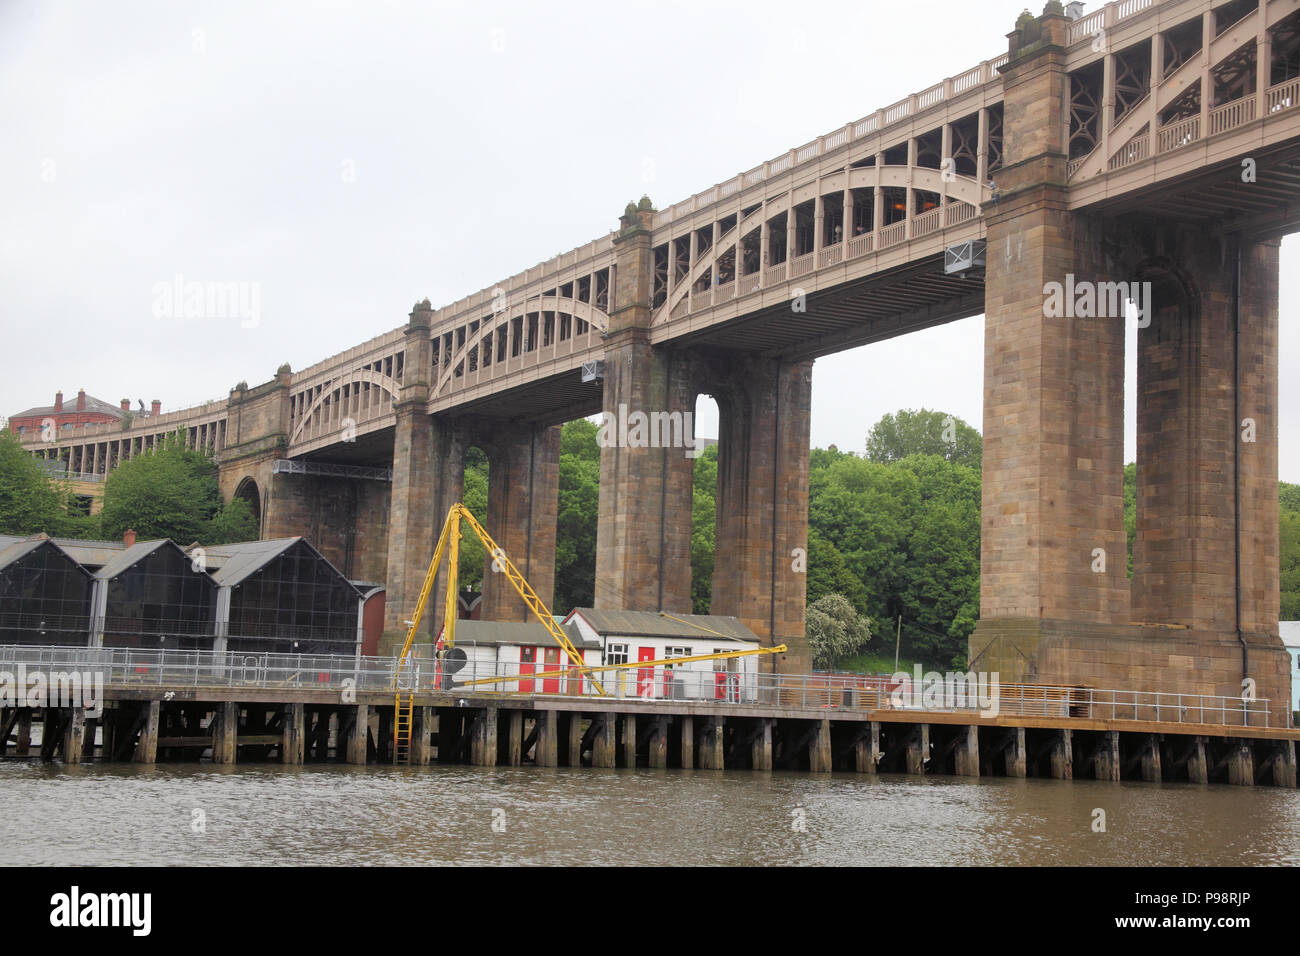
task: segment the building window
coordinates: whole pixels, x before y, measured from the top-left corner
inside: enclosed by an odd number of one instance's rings
[[[693,656],[692,648],[688,647],[666,647],[665,658],[676,658]]]
[[[611,643],[607,645],[606,659],[606,663],[610,665],[624,665],[628,663],[629,658],[628,645],[625,643]]]
[[[17,431],[20,436],[26,434],[27,428],[26,426],[19,426]]]

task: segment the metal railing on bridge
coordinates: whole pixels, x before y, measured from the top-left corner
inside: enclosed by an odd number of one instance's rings
[[[1089,720],[1122,720],[1208,726],[1288,727],[1286,713],[1274,713],[1267,699],[997,682],[962,678],[920,682],[881,675],[833,674],[790,675],[713,669],[710,661],[697,666],[618,668],[600,675],[609,697],[635,702],[732,704],[811,712],[822,716],[875,711],[1003,717],[1021,716]],[[394,689],[397,657],[378,657],[9,645],[0,647],[0,673],[79,671],[102,679],[105,689],[245,688],[380,692]],[[440,661],[412,658],[401,670],[400,689],[417,693],[464,696],[593,697],[590,678],[571,666],[475,660],[472,655],[455,674],[445,672]],[[468,682],[507,677],[500,683],[467,687]]]

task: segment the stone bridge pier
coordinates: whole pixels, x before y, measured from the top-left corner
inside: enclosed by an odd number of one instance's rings
[[[1008,158],[988,217],[982,533],[981,620],[969,643],[972,669],[999,672],[1004,679],[1239,697],[1248,678],[1285,721],[1290,699],[1289,660],[1278,635],[1277,365],[1278,249],[1276,241],[1152,217],[1069,211],[1063,107],[1069,100],[1062,60],[1065,18],[1048,13],[1012,34],[1011,59],[1004,69]],[[1131,585],[1127,575],[1123,498],[1125,323],[1137,325],[1138,381],[1137,525]],[[1124,316],[1122,302],[1129,295],[1146,297],[1142,316]]]
[[[718,402],[720,419],[715,562],[710,613],[737,616],[767,644],[787,643],[792,649],[775,662],[777,669],[805,672],[811,665],[804,637],[811,384],[811,362],[790,363],[701,347],[665,349],[650,345],[651,299],[650,212],[629,206],[614,242],[618,251],[615,294],[605,360],[603,406],[606,440],[602,448],[595,598],[597,607],[689,613],[692,608],[690,555],[694,458],[699,454],[691,426],[697,395],[711,393]],[[648,440],[635,434],[638,422],[648,427]]]

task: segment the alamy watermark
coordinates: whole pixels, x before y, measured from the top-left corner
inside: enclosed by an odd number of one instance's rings
[[[239,319],[242,328],[256,328],[260,324],[261,308],[261,283],[245,281],[186,281],[183,275],[177,273],[170,282],[155,282],[152,289],[152,312],[155,317],[165,319]]]
[[[1135,318],[1137,328],[1144,329],[1150,326],[1152,306],[1152,282],[1094,282],[1086,280],[1078,281],[1071,272],[1064,283],[1052,281],[1043,285],[1044,317],[1081,319],[1098,318]]]
[[[9,708],[27,707],[36,708],[85,708],[89,717],[98,717],[102,714],[104,679],[103,672],[94,672],[29,670],[25,664],[19,664],[16,671],[0,670],[0,707]]]
[[[890,706],[895,708],[924,710],[945,709],[977,709],[982,717],[997,717],[1000,711],[1000,678],[997,672],[924,672],[918,663],[913,674],[898,672],[892,676],[897,685],[890,691]]]
[[[705,444],[694,436],[692,412],[677,412],[656,411],[648,413],[640,410],[629,411],[627,403],[620,403],[617,413],[602,412],[596,441],[601,448],[684,448],[686,457],[697,458],[702,452]]]

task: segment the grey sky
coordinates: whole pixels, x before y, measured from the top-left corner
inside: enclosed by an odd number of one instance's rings
[[[646,2],[557,4],[166,2],[70,3],[9,0],[0,6],[0,291],[7,373],[0,382],[0,413],[7,414],[83,388],[104,400],[160,398],[168,410],[223,396],[238,380],[265,381],[284,360],[298,369],[400,324],[417,298],[444,304],[609,231],[626,202],[646,191],[661,208],[1000,53],[1024,0],[913,0],[907,3]],[[897,407],[941,407],[981,428],[982,318],[819,360],[814,371],[813,441],[860,451],[869,425]],[[259,282],[262,298],[258,327],[241,329],[238,319],[157,319],[151,312],[154,283],[186,280]],[[1294,414],[1299,410],[1300,239],[1283,248],[1281,419],[1281,477],[1300,482]],[[702,403],[699,432],[715,434],[717,418]]]

